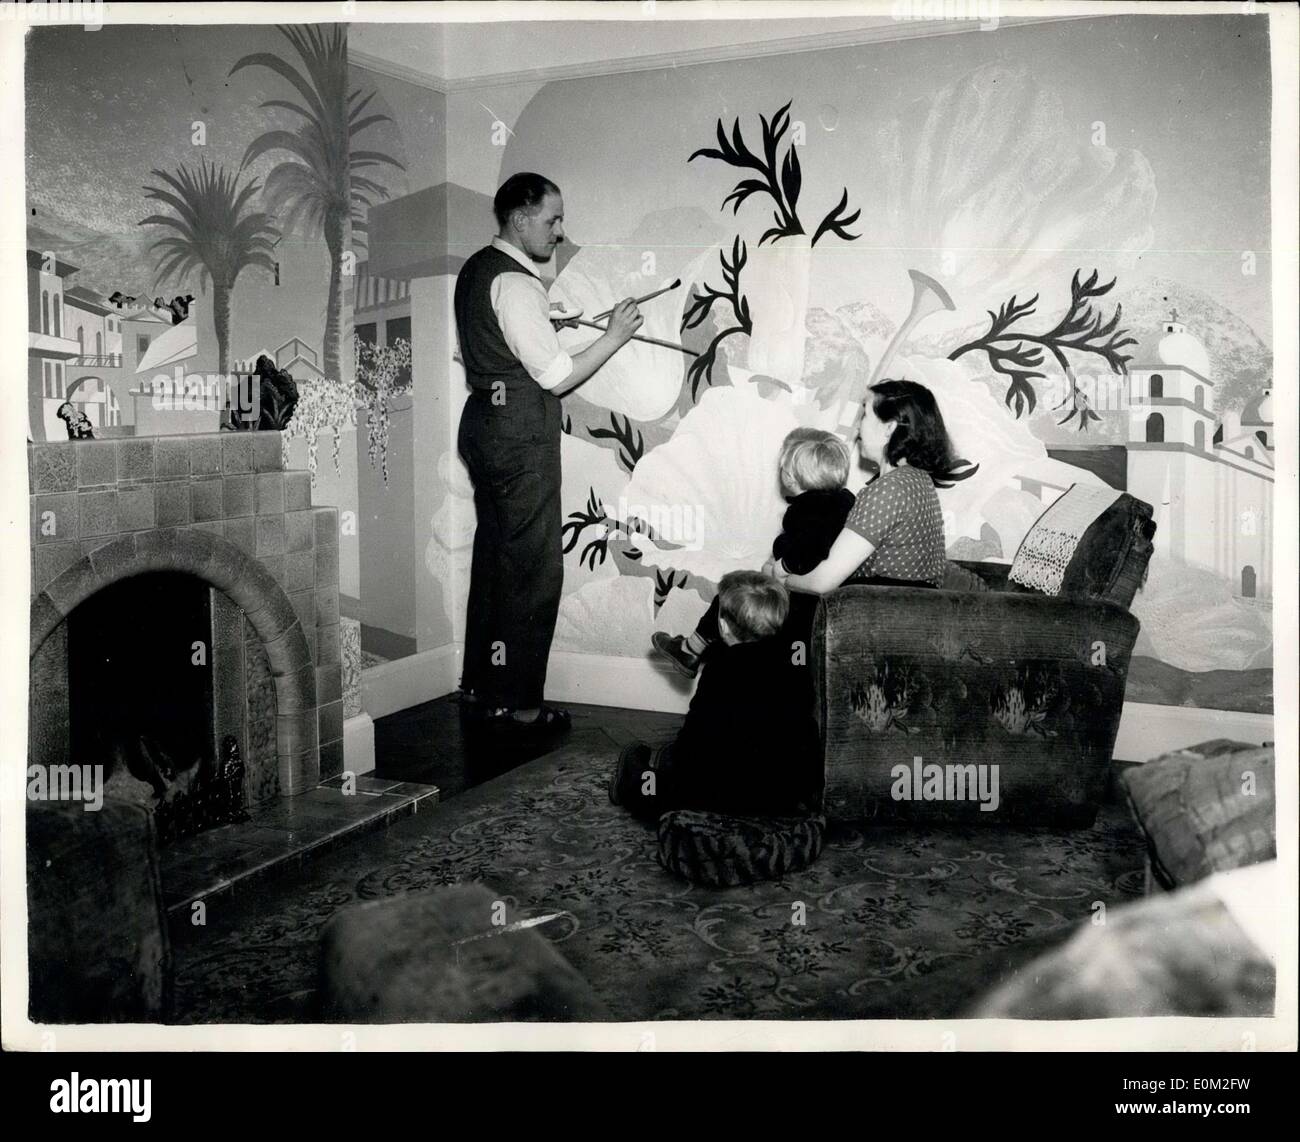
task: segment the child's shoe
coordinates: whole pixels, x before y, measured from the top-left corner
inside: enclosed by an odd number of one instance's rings
[[[700,657],[689,650],[686,645],[686,640],[681,636],[671,636],[664,632],[655,632],[652,637],[652,644],[658,653],[669,660],[677,672],[689,678],[695,678],[699,669]]]

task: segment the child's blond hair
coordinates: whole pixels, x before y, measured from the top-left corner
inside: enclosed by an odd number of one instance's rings
[[[719,615],[726,619],[739,642],[752,642],[776,633],[784,624],[789,610],[789,595],[786,587],[774,578],[757,571],[742,570],[726,573],[719,582]]]
[[[850,464],[848,448],[837,435],[820,429],[801,427],[790,432],[783,441],[778,461],[783,487],[804,490],[832,490],[843,487],[848,480]]]

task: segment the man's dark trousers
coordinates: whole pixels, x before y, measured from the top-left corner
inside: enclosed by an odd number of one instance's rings
[[[547,665],[563,585],[561,486],[561,401],[553,394],[532,383],[471,391],[459,424],[458,447],[474,484],[477,525],[473,549],[462,686],[488,705],[530,710],[542,704]]]

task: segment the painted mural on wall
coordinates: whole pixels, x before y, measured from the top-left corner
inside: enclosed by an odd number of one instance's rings
[[[556,275],[551,296],[592,313],[680,278],[684,287],[645,304],[642,335],[682,347],[631,344],[565,403],[564,469],[566,578],[555,649],[640,657],[654,629],[689,632],[726,570],[762,565],[784,508],[774,472],[779,441],[798,424],[850,433],[868,381],[884,376],[916,379],[935,391],[960,455],[980,464],[977,475],[941,493],[950,557],[1009,560],[1036,517],[1073,482],[1122,486],[1157,509],[1157,556],[1134,609],[1143,622],[1130,699],[1271,710],[1271,354],[1255,328],[1267,329],[1268,283],[1244,278],[1235,255],[1221,270],[1182,263],[1167,252],[1203,224],[1175,172],[1228,162],[1257,181],[1263,216],[1241,197],[1222,216],[1241,231],[1223,246],[1267,248],[1267,114],[1258,120],[1260,150],[1242,158],[1223,115],[1197,122],[1197,137],[1161,132],[1139,112],[1144,85],[1163,65],[1152,47],[1131,64],[1109,50],[1142,22],[1123,19],[1055,30],[1051,56],[1039,30],[994,45],[927,42],[844,50],[832,66],[809,67],[810,56],[742,64],[549,85],[534,97],[514,127],[499,173],[539,169],[562,185],[568,230],[578,247]],[[437,565],[460,573],[460,631],[474,509],[460,463],[448,458]],[[1110,106],[1126,92],[1130,144],[1117,149],[1075,124],[1079,96],[1104,86]],[[1192,27],[1172,49],[1183,68],[1221,41]],[[864,70],[892,73],[865,99],[836,85]],[[1267,78],[1267,45],[1256,37],[1244,50]],[[600,129],[635,107],[634,135]],[[1205,133],[1223,135],[1223,146],[1207,161]],[[590,331],[564,332],[570,346],[588,343]]]

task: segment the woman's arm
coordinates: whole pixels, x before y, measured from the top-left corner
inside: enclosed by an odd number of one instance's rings
[[[783,579],[788,589],[816,595],[824,595],[841,586],[874,551],[876,546],[853,530],[846,528],[840,532],[826,558],[808,573],[791,575]],[[777,573],[780,578],[781,565],[777,563]]]

